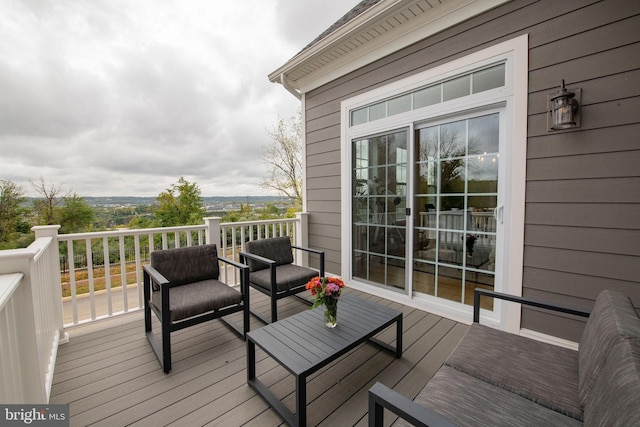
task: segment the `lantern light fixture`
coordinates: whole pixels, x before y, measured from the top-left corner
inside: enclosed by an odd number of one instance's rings
[[[570,91],[565,88],[565,82],[563,78],[559,92],[547,95],[547,123],[548,131],[563,130],[580,127],[580,112],[581,92],[581,88],[573,89]]]

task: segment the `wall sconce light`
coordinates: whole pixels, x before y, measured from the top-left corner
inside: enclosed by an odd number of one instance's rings
[[[561,87],[559,91],[547,96],[547,123],[548,131],[558,130],[562,130],[580,127],[580,113],[581,91],[580,87],[569,92],[565,87],[565,83],[563,78]]]

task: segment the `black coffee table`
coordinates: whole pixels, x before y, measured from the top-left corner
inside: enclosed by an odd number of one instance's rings
[[[324,327],[324,308],[320,307],[312,310],[308,310],[273,323],[247,334],[247,381],[283,418],[290,426],[306,426],[306,380],[308,376],[367,340],[393,352],[399,358],[402,354],[402,312],[350,295],[344,295],[338,304],[338,325],[332,329]],[[256,376],[255,345],[261,348],[295,377],[296,385],[296,412],[295,416]],[[395,348],[372,337],[378,333],[396,322],[396,345]]]

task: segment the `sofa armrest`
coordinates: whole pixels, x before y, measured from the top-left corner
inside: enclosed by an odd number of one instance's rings
[[[420,427],[434,426],[435,427],[451,427],[456,425],[440,414],[420,405],[405,397],[386,386],[378,382],[369,389],[369,427],[383,427],[383,414],[385,408],[389,410],[414,425]]]
[[[319,263],[319,276],[323,278],[325,271],[324,267],[325,261],[325,253],[324,251],[296,245],[291,245],[292,248],[295,249],[301,250],[319,255],[320,258]]]
[[[548,310],[589,318],[590,312],[559,305],[547,303],[507,294],[502,293],[479,288],[474,289],[474,308],[473,321],[477,323],[479,322],[480,307],[480,297],[485,296],[536,307]]]

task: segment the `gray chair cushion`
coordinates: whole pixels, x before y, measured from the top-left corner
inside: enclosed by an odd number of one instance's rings
[[[275,261],[277,265],[293,264],[293,256],[290,238],[288,237],[278,237],[276,238],[272,238],[247,242],[245,246],[246,252],[260,256]],[[251,259],[247,259],[247,264],[252,272],[268,268],[268,265]]]
[[[241,293],[232,288],[227,285],[216,280],[206,280],[177,286],[169,288],[169,295],[171,318],[172,321],[177,321],[229,306],[240,304],[243,298]],[[154,291],[152,295],[152,301],[157,307],[161,307],[161,291]]]
[[[505,332],[474,323],[472,324],[465,337],[446,362],[447,365],[494,385],[521,396],[541,405],[576,419],[582,420],[582,410],[579,404],[577,392],[578,382],[578,352]]]
[[[631,337],[640,338],[640,319],[637,314],[630,299],[624,295],[618,292],[606,290],[600,293],[596,300],[580,340],[579,351],[579,390],[580,403],[584,406],[589,394],[616,342]]]
[[[461,426],[510,426],[578,426],[583,424],[579,421],[566,416],[512,393],[449,367],[443,366],[434,376],[417,396],[415,402],[439,413],[454,423]],[[393,425],[409,425],[403,421]]]
[[[640,339],[626,339],[619,342],[613,349],[587,398],[584,411],[584,426],[640,426]]]
[[[177,284],[191,283],[199,281],[219,278],[219,269],[218,262],[217,249],[216,244],[206,245],[155,251],[151,253],[150,265],[163,275],[170,283]]]
[[[308,268],[291,264],[276,266],[276,292],[280,292],[290,290],[291,288],[303,285],[311,279],[318,276],[318,271]],[[251,272],[250,277],[250,282],[267,290],[271,290],[270,269]]]

